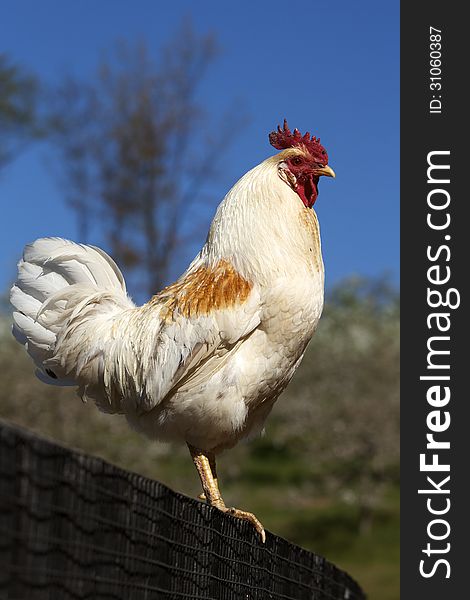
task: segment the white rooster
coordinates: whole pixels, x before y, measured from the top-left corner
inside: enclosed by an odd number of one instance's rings
[[[18,265],[18,279],[11,289],[11,301],[14,307],[14,335],[26,348],[38,368],[38,376],[47,383],[77,386],[82,399],[92,399],[103,412],[124,414],[130,425],[152,439],[185,441],[196,465],[207,502],[220,510],[251,522],[265,541],[264,527],[252,513],[226,507],[218,487],[214,456],[261,429],[274,403],[291,379],[316,328],[323,306],[324,273],[317,216],[313,209],[320,175],[334,177],[325,149],[316,138],[290,131],[284,120],[284,127],[269,135],[271,144],[280,151],[245,174],[232,188],[219,206],[202,249],[180,278],[139,308],[128,297],[123,276],[113,260],[100,249],[58,238],[42,238],[27,246]]]

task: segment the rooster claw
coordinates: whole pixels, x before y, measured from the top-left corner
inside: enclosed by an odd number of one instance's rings
[[[266,543],[266,537],[265,530],[263,526],[256,516],[252,513],[245,511],[232,507],[231,508],[225,507],[218,507],[221,511],[235,517],[240,519],[245,520],[252,524],[260,536],[262,543]]]

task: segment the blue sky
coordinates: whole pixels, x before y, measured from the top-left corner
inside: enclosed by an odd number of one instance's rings
[[[273,153],[266,136],[286,116],[291,126],[320,136],[338,178],[321,181],[316,210],[320,218],[327,287],[352,274],[375,276],[388,272],[398,285],[399,258],[399,1],[366,2],[268,1],[228,3],[203,0],[194,1],[110,0],[1,0],[0,52],[6,52],[12,61],[32,71],[47,83],[55,83],[67,72],[83,77],[93,74],[102,51],[111,49],[116,39],[144,40],[153,56],[158,57],[159,48],[176,32],[182,19],[189,16],[198,32],[215,32],[222,50],[200,88],[200,100],[209,114],[220,117],[233,102],[240,102],[250,119],[223,157],[220,176],[211,186],[219,201],[241,175]],[[76,240],[76,225],[50,167],[51,155],[43,146],[30,147],[0,175],[1,232],[0,239],[0,294],[14,278],[16,262],[25,244],[43,235],[58,235]],[[198,250],[198,244],[184,250],[187,263]],[[208,219],[215,209],[216,203],[208,207]]]

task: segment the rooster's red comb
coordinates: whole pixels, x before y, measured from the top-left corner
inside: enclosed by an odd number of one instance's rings
[[[280,150],[296,146],[305,146],[312,156],[320,162],[326,165],[328,162],[328,156],[326,150],[320,143],[320,139],[313,136],[311,137],[309,132],[306,132],[303,136],[297,128],[292,133],[289,128],[286,119],[284,119],[283,130],[279,125],[276,131],[271,132],[269,135],[270,144],[276,149]]]

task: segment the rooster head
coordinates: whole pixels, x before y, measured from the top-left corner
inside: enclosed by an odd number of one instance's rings
[[[319,138],[311,137],[309,132],[302,136],[298,128],[291,132],[285,119],[282,130],[279,125],[277,131],[270,132],[269,139],[271,145],[282,152],[277,156],[278,162],[278,173],[281,179],[297,193],[305,206],[311,208],[317,199],[319,178],[323,175],[335,178],[335,173],[328,165],[328,155]]]

